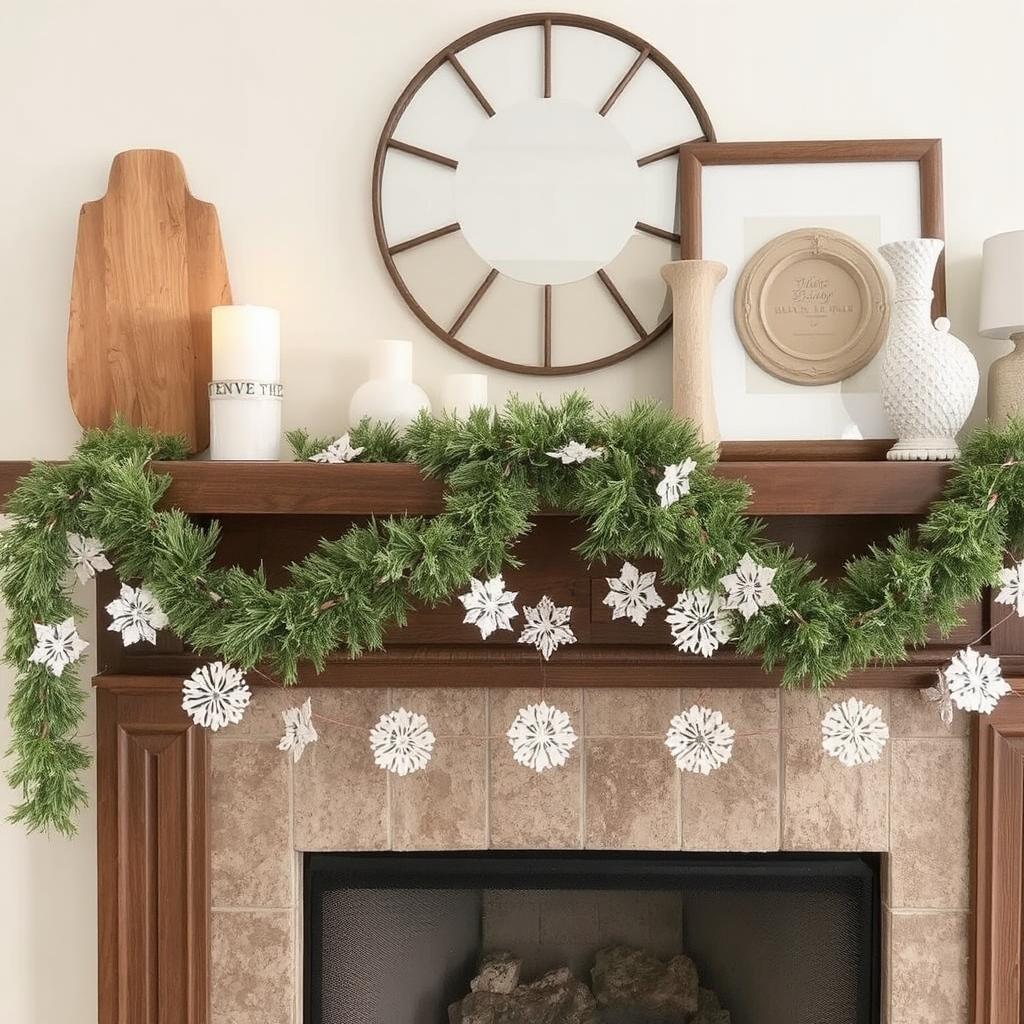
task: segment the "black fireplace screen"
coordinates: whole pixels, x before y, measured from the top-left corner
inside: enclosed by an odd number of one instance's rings
[[[877,1024],[879,1019],[880,915],[877,855],[707,855],[514,852],[470,854],[309,854],[305,861],[304,1024],[717,1024]]]

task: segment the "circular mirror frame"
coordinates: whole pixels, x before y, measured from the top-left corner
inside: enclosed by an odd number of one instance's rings
[[[520,28],[535,27],[542,29],[543,80],[539,98],[551,98],[551,32],[553,25],[597,32],[623,42],[637,52],[636,59],[615,86],[598,112],[605,116],[643,64],[650,60],[678,89],[695,115],[702,135],[638,158],[639,166],[675,157],[681,144],[697,141],[715,141],[714,128],[700,98],[682,73],[659,51],[638,36],[609,22],[574,14],[538,13],[515,16],[490,23],[463,35],[434,55],[410,81],[389,113],[378,143],[372,173],[372,213],[376,238],[384,263],[399,293],[419,320],[439,339],[470,358],[498,369],[534,375],[563,375],[589,371],[618,363],[646,347],[669,328],[672,316],[667,317],[647,332],[603,268],[595,273],[638,336],[636,341],[617,351],[586,362],[560,366],[551,364],[552,284],[536,286],[543,289],[543,364],[521,364],[479,351],[459,340],[457,334],[500,272],[492,267],[448,329],[435,321],[414,296],[393,258],[402,252],[460,230],[459,223],[448,224],[409,239],[391,243],[384,229],[382,186],[386,157],[392,149],[456,170],[457,162],[450,157],[405,143],[394,137],[399,121],[420,88],[445,63],[450,64],[489,118],[496,112],[458,58],[459,53],[483,39]],[[639,222],[637,229],[678,244],[679,234]]]

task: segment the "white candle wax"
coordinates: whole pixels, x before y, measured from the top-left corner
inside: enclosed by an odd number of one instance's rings
[[[240,380],[278,382],[280,378],[280,315],[278,310],[267,307],[249,305],[213,306],[212,313],[212,358],[213,380]]]
[[[280,455],[281,429],[281,400],[277,398],[262,399],[221,397],[211,399],[211,434],[210,457],[212,461],[277,461]]]
[[[442,411],[462,417],[466,417],[471,409],[486,407],[488,400],[486,375],[479,373],[456,373],[445,376],[442,388]]]

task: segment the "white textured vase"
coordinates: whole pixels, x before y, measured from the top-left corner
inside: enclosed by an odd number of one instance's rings
[[[936,263],[945,243],[936,239],[914,239],[882,245],[879,250],[892,269],[896,286],[889,329],[883,353],[881,390],[884,409],[899,440],[887,454],[889,460],[950,460],[960,455],[956,437],[971,411],[979,387],[979,371],[972,353],[963,342],[949,334],[949,320],[943,317],[931,323],[932,282]]]
[[[365,417],[376,421],[394,423],[398,429],[404,429],[413,421],[421,410],[430,411],[431,405],[427,394],[412,381],[412,343],[404,340],[390,339],[376,342],[371,358],[370,379],[359,387],[350,399],[349,422],[352,427]]]

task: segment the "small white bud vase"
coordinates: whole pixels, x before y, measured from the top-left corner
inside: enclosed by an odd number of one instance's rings
[[[936,263],[945,243],[937,239],[914,239],[886,244],[878,250],[893,270],[895,287],[889,331],[883,351],[881,389],[883,406],[899,441],[886,455],[889,460],[951,460],[961,454],[955,437],[968,418],[977,394],[980,379],[977,364],[967,345],[949,333],[950,322],[944,316],[931,323],[932,282]]]
[[[397,339],[375,341],[370,364],[370,379],[360,386],[352,396],[349,409],[349,422],[352,427],[365,417],[382,422],[391,422],[399,429],[404,429],[413,421],[421,410],[430,411],[431,406],[427,394],[412,381],[412,367],[413,347],[411,342]]]

